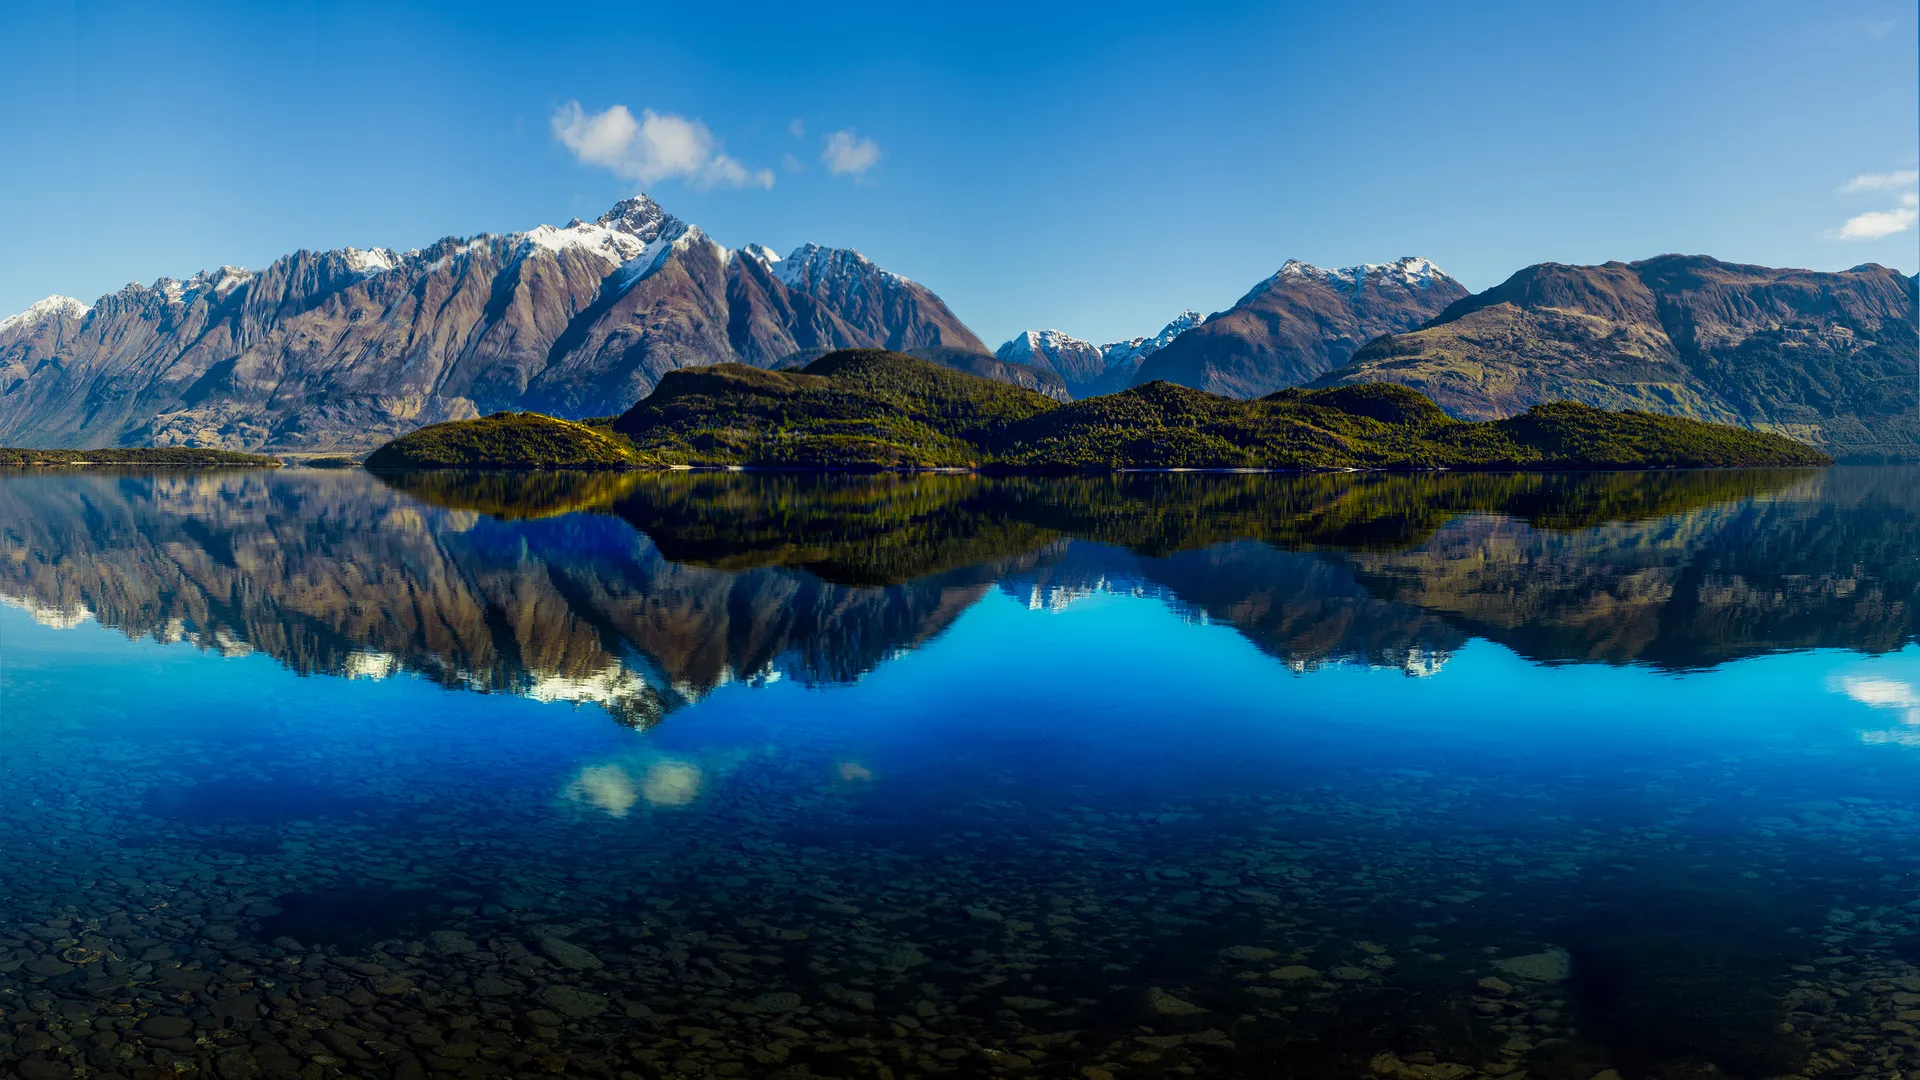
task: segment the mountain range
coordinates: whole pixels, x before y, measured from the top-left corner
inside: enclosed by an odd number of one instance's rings
[[[1494,289],[1457,300],[1416,332],[1381,336],[1360,350],[1349,365],[1324,377],[1317,385],[1391,381],[1420,390],[1457,418],[1473,419],[1509,416],[1542,402],[1571,399],[1611,409],[1630,408],[1779,432],[1850,458],[1902,458],[1920,452],[1920,417],[1915,397],[1920,387],[1920,338],[1916,334],[1915,279],[1872,263],[1834,274],[1733,264],[1698,256],[1669,255],[1637,262],[1575,267],[1551,263],[1525,268]]]
[[[731,361],[772,368],[854,345],[942,355],[952,351],[997,366],[987,349],[931,291],[850,251],[806,244],[783,258],[758,245],[731,251],[643,196],[619,203],[595,221],[439,242],[423,250],[296,251],[257,273],[233,267],[121,289],[91,306],[55,297],[0,325],[0,443],[31,446],[189,445],[317,451],[366,447],[429,422],[522,408],[579,417],[622,412],[674,368]],[[993,374],[1044,385],[1045,375],[1007,370]]]
[[[1145,359],[1173,342],[1176,338],[1205,321],[1205,317],[1188,308],[1156,334],[1098,345],[1053,329],[1029,330],[1003,344],[994,354],[1001,361],[1056,373],[1073,398],[1080,398],[1123,390],[1130,386]]]
[[[621,414],[676,369],[732,362],[765,369],[796,367],[840,348],[887,348],[1068,401],[1162,380],[1233,397],[1257,397],[1295,386],[1387,381],[1416,388],[1461,419],[1497,419],[1563,397],[1607,408],[1635,408],[1786,433],[1846,458],[1920,456],[1920,411],[1916,411],[1916,279],[1872,264],[1837,274],[1736,265],[1694,255],[1590,266],[1535,265],[1479,295],[1421,257],[1330,270],[1291,260],[1226,310],[1204,317],[1189,309],[1153,335],[1098,345],[1058,330],[1028,330],[992,352],[934,292],[848,249],[805,244],[783,257],[758,244],[730,250],[640,195],[587,222],[443,240],[421,250],[296,251],[258,272],[230,267],[123,288],[91,304],[54,296],[0,322],[0,445],[32,447],[193,446],[300,453],[365,450],[429,423],[522,409],[575,418]]]
[[[1332,271],[1291,259],[1227,310],[1209,317],[1202,325],[1146,359],[1135,376],[1136,383],[1160,379],[1235,397],[1256,397],[1301,384],[1344,365],[1355,352],[1377,336],[1416,328],[1456,301],[1469,295],[1468,290],[1427,260],[1410,256],[1387,264],[1368,264]]]

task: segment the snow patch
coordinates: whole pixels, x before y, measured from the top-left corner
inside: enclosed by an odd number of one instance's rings
[[[1060,357],[1092,351],[1099,355],[1103,368],[1111,368],[1117,364],[1140,361],[1168,344],[1181,333],[1204,322],[1205,316],[1188,308],[1156,334],[1098,345],[1054,329],[1028,330],[999,347],[995,354],[1002,362],[1031,363],[1035,356],[1043,357],[1056,367]]]
[[[880,268],[859,252],[851,249],[829,248],[809,242],[794,250],[783,260],[771,265],[772,273],[790,288],[810,287],[815,290],[841,282],[860,283],[871,275],[877,276],[883,285],[897,285],[912,284],[906,277]]]
[[[1452,279],[1427,258],[1408,256],[1386,264],[1361,264],[1339,269],[1327,269],[1290,258],[1266,284],[1272,284],[1287,278],[1317,280],[1339,291],[1355,290],[1366,280],[1395,281],[1412,288],[1430,288],[1437,279]]]
[[[389,249],[379,248],[365,250],[349,247],[339,251],[349,268],[356,273],[369,276],[390,271],[397,265],[398,260],[394,252]]]
[[[91,309],[74,298],[54,294],[31,305],[22,312],[0,319],[0,333],[13,328],[35,325],[47,319],[62,316],[72,319],[83,318]]]
[[[645,195],[619,202],[594,222],[583,222],[576,218],[563,228],[543,225],[517,236],[523,256],[538,247],[558,254],[568,250],[577,250],[600,257],[629,276],[637,262],[649,265],[658,257],[662,245],[697,231],[665,212]]]
[[[1205,321],[1205,316],[1192,309],[1187,309],[1151,337],[1137,337],[1121,342],[1114,342],[1101,347],[1107,368],[1121,363],[1141,361],[1168,345],[1180,334]]]

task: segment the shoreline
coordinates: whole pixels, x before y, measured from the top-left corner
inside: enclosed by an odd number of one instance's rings
[[[451,467],[359,468],[376,475],[403,475],[429,473],[455,473],[477,475],[608,474],[694,472],[792,474],[833,474],[857,476],[899,475],[960,475],[986,477],[1087,478],[1119,475],[1164,474],[1300,476],[1317,475],[1408,475],[1450,473],[1481,474],[1548,474],[1553,473],[1750,471],[1761,470],[1820,470],[1848,464],[1839,462],[1815,465],[1569,465],[1530,467],[1520,465],[1344,468],[1165,467],[1129,467],[1105,469],[1046,468],[1025,469],[937,467],[915,468],[779,465],[707,465],[635,466],[615,468],[519,467]]]
[[[163,468],[168,469],[245,468],[281,468],[286,463],[272,455],[225,450],[178,447],[156,448],[119,448],[59,449],[0,448],[0,468],[35,469]]]

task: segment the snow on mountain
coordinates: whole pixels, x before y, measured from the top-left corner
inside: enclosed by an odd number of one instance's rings
[[[622,266],[642,260],[651,262],[667,244],[684,235],[691,227],[663,210],[649,197],[643,195],[621,201],[591,224],[575,218],[562,228],[542,225],[516,236],[523,250],[540,247],[556,254],[571,249],[596,255],[615,266]]]
[[[1103,347],[1054,329],[1027,330],[996,349],[996,358],[1006,362],[1055,367],[1064,359],[1086,357],[1102,367],[1105,362],[1105,351]]]
[[[365,250],[349,247],[340,252],[350,269],[358,273],[369,275],[390,271],[396,263],[396,256],[391,250],[382,248]]]
[[[1205,321],[1205,316],[1192,309],[1186,309],[1154,336],[1133,338],[1123,342],[1110,343],[1102,347],[1103,356],[1109,368],[1122,363],[1136,363],[1171,343],[1181,333]]]
[[[622,201],[594,220],[442,239],[417,249],[340,247],[289,253],[256,274],[235,266],[123,287],[92,307],[54,297],[7,321],[0,367],[0,441],[12,445],[191,445],[359,448],[426,423],[506,409],[591,417],[624,410],[677,368],[729,361],[773,368],[845,348],[891,348],[966,370],[989,351],[934,293],[852,251],[805,244],[785,259],[758,245],[735,253],[642,195]],[[988,365],[1019,385],[1034,374]]]
[[[877,274],[883,284],[895,285],[912,284],[906,277],[880,268],[859,252],[851,249],[831,248],[808,242],[791,252],[786,258],[772,265],[773,274],[790,288],[805,288],[831,282],[864,280],[869,274]]]
[[[1137,366],[1141,360],[1164,347],[1182,332],[1204,321],[1204,316],[1188,308],[1156,334],[1098,345],[1054,329],[1028,330],[1000,346],[994,355],[1004,362],[1025,364],[1054,370],[1070,383],[1086,383],[1118,365]]]
[[[1447,280],[1453,280],[1428,259],[1408,256],[1386,264],[1362,264],[1339,269],[1327,269],[1290,258],[1278,272],[1263,285],[1271,284],[1287,278],[1300,278],[1318,280],[1337,290],[1344,291],[1357,288],[1361,282],[1370,279],[1397,282],[1413,288],[1431,288],[1436,277]]]
[[[0,319],[0,332],[36,324],[50,318],[62,316],[72,319],[83,318],[91,308],[72,297],[53,295],[31,305],[22,312]]]

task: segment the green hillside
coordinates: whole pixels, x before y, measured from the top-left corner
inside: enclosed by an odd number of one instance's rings
[[[372,469],[614,469],[657,464],[652,456],[637,454],[624,440],[601,428],[532,413],[500,413],[473,420],[444,422],[425,427],[387,443],[367,457],[366,466]]]
[[[613,422],[614,429],[630,438],[636,447],[673,463],[816,467],[972,467],[986,462],[984,447],[1007,426],[1058,406],[1043,394],[952,370],[934,363],[880,350],[845,350],[824,356],[800,371],[767,371],[733,363],[677,370],[663,377],[657,390]]]

